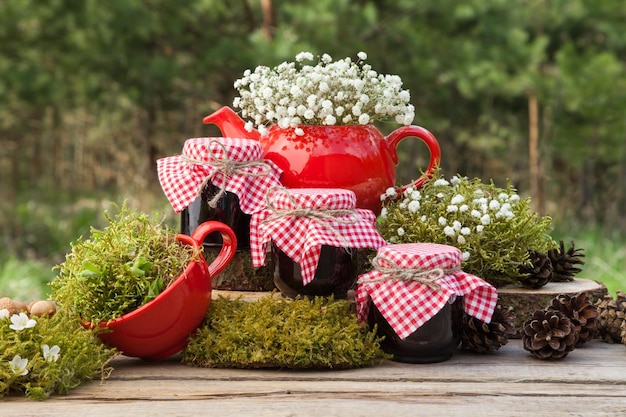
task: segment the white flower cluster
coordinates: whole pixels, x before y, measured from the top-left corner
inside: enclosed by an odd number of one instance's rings
[[[364,52],[359,52],[356,63],[349,57],[334,62],[329,54],[322,55],[315,66],[303,64],[304,61],[313,61],[314,55],[308,52],[302,52],[296,56],[296,62],[284,62],[274,68],[263,66],[256,67],[254,71],[246,70],[243,77],[233,83],[241,96],[234,98],[233,107],[241,109],[241,116],[249,120],[245,127],[250,130],[256,126],[262,134],[266,132],[266,125],[275,124],[282,128],[295,128],[296,134],[303,135],[300,125],[366,125],[376,120],[384,120],[392,118],[399,124],[410,125],[414,117],[414,106],[410,104],[410,92],[402,89],[402,82],[399,76],[379,74],[363,62],[368,58]]]
[[[398,209],[408,211],[413,219],[418,222],[437,224],[443,234],[456,246],[462,246],[468,243],[469,235],[483,233],[486,227],[496,221],[506,221],[515,218],[514,207],[520,200],[519,194],[512,192],[502,192],[495,196],[488,197],[482,189],[476,189],[471,197],[462,194],[462,190],[458,189],[459,185],[468,181],[466,177],[461,178],[454,176],[450,181],[440,178],[434,181],[432,185],[434,192],[434,200],[427,204],[428,208],[419,216],[414,216],[421,211],[423,194],[411,187],[406,188],[402,195],[403,199],[397,205]],[[394,188],[390,188],[381,196],[381,200],[393,199],[397,198],[397,192]],[[445,207],[445,212],[436,214],[436,219],[431,219],[433,203],[437,207]],[[396,235],[400,238],[406,234],[405,227],[399,227]],[[388,211],[387,206],[382,208],[381,217],[386,218]],[[470,256],[470,251],[463,251],[463,260],[467,261]],[[393,237],[389,240],[393,243],[401,239]]]
[[[37,323],[36,320],[30,318],[24,313],[10,315],[8,309],[0,309],[0,320],[10,319],[11,323],[8,327],[16,332],[35,327]],[[8,363],[9,369],[17,376],[23,376],[29,374],[28,365],[28,358],[23,358],[19,355],[15,355]],[[60,352],[60,348],[57,344],[51,347],[47,344],[42,344],[42,357],[48,362],[55,362],[58,360]]]

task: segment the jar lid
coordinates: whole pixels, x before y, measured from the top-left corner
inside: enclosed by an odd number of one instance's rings
[[[373,270],[359,276],[356,295],[357,313],[360,322],[366,322],[371,302],[373,303],[401,339],[404,339],[417,330],[443,308],[445,304],[459,296],[463,297],[463,306],[466,313],[484,322],[489,322],[498,301],[498,296],[495,287],[478,277],[464,272],[460,268],[463,253],[457,248],[452,246],[430,243],[389,244],[380,248],[372,262]]]
[[[251,139],[237,138],[206,137],[188,139],[183,146],[183,154],[159,159],[157,163],[159,181],[165,194],[176,212],[182,211],[196,199],[209,181],[220,190],[214,198],[219,199],[226,190],[238,196],[241,210],[247,214],[251,214],[265,207],[265,196],[269,188],[280,185],[279,177],[283,171],[270,160],[263,160],[263,151],[259,142]]]
[[[182,155],[195,160],[209,162],[213,159],[223,160],[227,158],[232,161],[243,162],[263,159],[263,150],[261,144],[256,140],[241,138],[219,137],[204,137],[200,138],[192,138],[185,141],[183,148]]]
[[[356,196],[354,192],[346,189],[332,188],[289,188],[280,187],[268,190],[268,197],[269,201],[274,208],[280,210],[291,210],[299,208],[306,208],[322,210],[330,210],[353,209],[356,207]]]

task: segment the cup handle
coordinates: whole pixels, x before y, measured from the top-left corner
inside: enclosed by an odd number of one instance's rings
[[[211,220],[200,224],[193,232],[191,237],[200,248],[205,237],[212,233],[216,232],[220,233],[223,241],[223,244],[221,250],[215,259],[208,266],[209,276],[212,278],[223,270],[227,266],[234,256],[236,251],[237,245],[236,237],[232,229],[227,225],[218,221]]]
[[[432,175],[435,168],[439,165],[441,157],[441,151],[438,141],[432,133],[426,129],[419,126],[412,125],[402,127],[395,130],[385,138],[389,146],[393,162],[397,165],[398,161],[397,147],[402,140],[409,137],[416,137],[422,140],[427,146],[430,152],[430,159],[429,166],[421,177],[402,187],[402,191],[411,186],[418,188]]]

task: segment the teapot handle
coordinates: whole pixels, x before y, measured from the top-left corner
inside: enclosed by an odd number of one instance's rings
[[[425,181],[432,175],[435,168],[439,165],[441,157],[441,152],[439,144],[436,138],[431,132],[424,128],[419,126],[412,125],[399,128],[390,133],[386,138],[386,140],[389,146],[393,162],[397,165],[398,161],[397,147],[402,140],[409,137],[416,137],[422,140],[427,146],[430,152],[430,159],[429,166],[421,177],[402,187],[402,191],[411,186],[418,188],[422,186]]]
[[[234,256],[237,248],[237,242],[235,234],[231,228],[222,222],[211,220],[200,224],[193,232],[191,238],[196,244],[197,246],[201,247],[205,237],[212,233],[216,232],[220,233],[223,241],[223,244],[221,250],[215,259],[208,266],[209,277],[212,279],[214,276],[218,274],[227,266]]]

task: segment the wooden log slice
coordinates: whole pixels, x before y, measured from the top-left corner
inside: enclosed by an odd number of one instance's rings
[[[521,337],[520,332],[524,322],[530,318],[536,310],[544,309],[549,306],[553,298],[560,294],[576,295],[586,292],[589,298],[590,302],[594,303],[598,299],[608,294],[607,289],[602,283],[593,280],[585,279],[574,279],[573,281],[565,282],[551,282],[538,289],[532,289],[524,287],[520,285],[509,285],[498,288],[499,303],[504,306],[508,306],[512,307],[515,314],[515,324],[517,332],[516,337]]]

